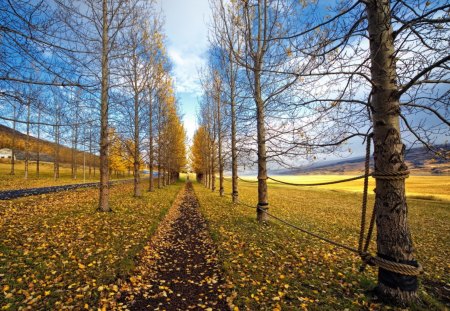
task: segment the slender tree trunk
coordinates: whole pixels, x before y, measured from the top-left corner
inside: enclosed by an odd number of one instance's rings
[[[16,117],[16,108],[14,105],[13,110],[13,114],[14,118],[13,125],[13,134],[12,141],[11,156],[12,154],[11,161],[11,166],[10,175],[15,175],[15,158],[16,140],[16,121],[15,123]]]
[[[140,179],[140,166],[139,137],[139,100],[137,91],[135,89],[134,100],[134,110],[135,114],[134,115],[134,161],[133,165],[134,169],[134,197],[141,197]]]
[[[57,119],[58,119],[57,123],[55,127],[55,146],[54,165],[54,178],[55,180],[59,179],[59,165],[60,145],[60,138],[59,119],[59,111],[57,114]]]
[[[40,125],[41,115],[41,111],[40,108],[38,112],[37,137],[38,139],[37,144],[36,163],[36,177],[39,178],[40,176],[40,148],[41,144],[40,139]]]
[[[215,164],[216,160],[216,155],[215,138],[215,134],[216,128],[215,123],[214,121],[213,134],[213,139],[211,145],[211,173],[210,171],[211,177],[211,190],[214,192],[216,189],[216,178],[215,174],[216,170]],[[215,117],[212,118],[215,120]]]
[[[89,151],[88,168],[88,175],[90,180],[91,178],[91,168],[94,163],[95,166],[95,162],[93,163],[92,164],[93,159],[92,150],[92,130],[90,126],[89,131]]]
[[[161,189],[162,185],[161,182],[161,165],[159,164],[159,160],[158,162],[158,180],[157,178],[158,189]]]
[[[218,137],[218,151],[219,171],[219,192],[220,196],[224,196],[223,175],[223,167],[222,146],[222,142],[221,137],[222,139],[221,128],[221,103],[220,96],[221,96],[220,92],[220,88],[217,90],[219,91],[217,95],[218,97],[217,117]]]
[[[215,168],[213,163],[214,159],[212,157],[211,162],[211,169],[210,173],[211,177],[211,191],[214,192],[216,188]]]
[[[231,52],[230,55],[230,71],[231,75],[230,86],[230,93],[231,115],[231,146],[232,168],[232,199],[233,203],[238,203],[238,194],[237,157],[236,134],[236,109],[235,104],[236,106],[235,99],[235,77],[233,73],[233,65],[231,59]]]
[[[152,91],[150,87],[149,92],[149,186],[148,191],[151,191],[150,192],[154,190],[153,169],[153,161],[154,163],[153,154],[153,117],[152,96]]]
[[[73,141],[72,152],[72,179],[77,179],[77,153],[78,135],[78,127],[75,125]],[[78,122],[78,118],[76,118],[76,122]]]
[[[258,63],[257,68],[254,73],[254,83],[255,97],[257,112],[257,133],[258,155],[258,196],[257,219],[260,222],[266,222],[268,217],[264,211],[268,209],[268,192],[267,187],[266,148],[266,144],[264,118],[264,104],[262,99],[261,90],[261,86],[260,79],[261,73],[260,69],[262,64]]]
[[[161,163],[162,159],[161,153],[162,149],[161,142],[162,138],[161,129],[162,129],[161,122],[161,116],[162,110],[161,103],[161,99],[162,98],[158,97],[158,113],[157,118],[158,138],[157,137],[158,145],[158,151],[157,149],[158,155],[158,189],[162,189],[162,175],[161,177],[162,171],[162,167]]]
[[[369,0],[366,9],[368,17],[368,28],[370,40],[371,62],[371,72],[373,84],[371,105],[373,113],[375,174],[376,179],[375,204],[377,231],[377,251],[379,257],[389,260],[416,266],[418,262],[414,261],[414,250],[411,235],[408,227],[407,216],[408,210],[405,193],[405,179],[392,180],[388,178],[383,178],[383,173],[389,173],[400,174],[408,170],[404,160],[404,153],[405,147],[401,140],[399,122],[400,107],[397,92],[397,82],[395,56],[392,29],[390,22],[391,15],[389,0]],[[408,276],[392,272],[379,268],[377,290],[380,296],[391,301],[404,305],[408,304],[416,300],[418,284],[416,276]]]
[[[28,179],[28,171],[29,165],[30,151],[29,153],[30,145],[30,132],[29,134],[30,128],[30,115],[31,103],[29,99],[27,109],[27,121],[26,134],[25,155],[25,159],[24,163],[25,165],[24,174],[24,178],[27,179]]]
[[[108,10],[108,0],[102,0],[102,57],[101,64],[102,68],[101,89],[101,119],[100,142],[100,176],[99,199],[99,204],[98,211],[107,212],[111,211],[109,204],[109,180],[108,157],[109,142],[108,141],[108,93],[109,71],[108,46],[109,42],[108,33],[108,18],[107,14]]]

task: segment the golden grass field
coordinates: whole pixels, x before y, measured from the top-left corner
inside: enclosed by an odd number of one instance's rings
[[[413,198],[418,198],[450,201],[450,176],[419,176],[411,175],[406,181],[406,188],[408,197]],[[353,177],[357,175],[277,175],[272,178],[286,182],[293,183],[314,183],[334,181]],[[363,179],[353,181],[344,183],[311,187],[305,187],[311,189],[321,189],[356,192],[362,192],[363,188]],[[304,187],[300,187],[283,185],[268,179],[269,186],[297,188],[306,188]],[[369,179],[369,191],[375,188],[375,180],[372,178]],[[245,180],[256,181],[256,177],[241,177]],[[246,183],[241,181],[241,185]]]
[[[318,240],[270,218],[269,226],[262,226],[256,222],[256,209],[232,204],[230,194],[231,182],[225,181],[226,196],[221,198],[217,192],[212,192],[201,184],[195,183],[195,190],[200,202],[201,209],[209,223],[210,229],[219,249],[219,258],[223,264],[231,295],[234,299],[234,304],[241,310],[386,310],[390,308],[377,301],[368,291],[376,286],[376,268],[368,267],[364,273],[358,272],[361,262],[357,255]],[[448,177],[423,177],[413,176],[408,181],[408,191],[409,221],[418,260],[423,265],[425,272],[420,278],[421,286],[419,293],[423,302],[411,310],[442,310],[449,306],[450,301],[445,289],[450,282],[450,226],[450,202],[445,199],[449,197]],[[345,185],[332,185],[321,187],[297,187],[269,184],[269,212],[293,224],[350,246],[357,247],[362,195],[362,180]],[[239,197],[242,202],[251,206],[257,206],[257,184],[239,182]],[[310,176],[279,177],[292,182],[313,182],[343,178],[348,176]],[[376,252],[375,231],[371,247],[372,254]],[[368,207],[373,208],[374,195],[370,193]]]
[[[36,176],[36,165],[34,161],[29,164],[29,175],[28,179],[24,179],[24,165],[23,161],[16,161],[15,170],[15,175],[10,175],[10,164],[0,162],[0,191],[5,190],[23,189],[30,188],[61,185],[88,182],[95,182],[99,181],[99,171],[96,167],[96,176],[93,175],[94,171],[92,167],[91,178],[88,177],[88,169],[86,166],[86,179],[83,178],[83,166],[78,166],[77,179],[72,179],[70,164],[60,164],[60,177],[58,180],[54,180],[53,175],[53,163],[42,162],[40,165],[40,175],[38,179]],[[115,174],[110,178],[115,179]],[[133,177],[124,177],[128,179]]]

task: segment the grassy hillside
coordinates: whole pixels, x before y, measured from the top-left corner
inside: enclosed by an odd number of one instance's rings
[[[421,175],[450,175],[450,147],[447,145],[439,145],[435,147],[440,150],[440,156],[438,156],[424,147],[417,147],[406,151],[405,158],[406,163],[412,174]],[[286,175],[295,174],[359,174],[364,171],[364,157],[353,158],[324,162],[318,162],[308,167],[298,168],[292,170],[286,171]],[[280,174],[284,174],[282,170]]]
[[[4,148],[15,149],[17,159],[22,160],[24,159],[24,155],[26,148],[27,135],[0,124],[0,148]],[[53,161],[54,159],[56,143],[30,136],[29,144],[30,159],[35,160],[37,151],[40,152],[41,160],[46,161]],[[59,145],[60,163],[71,163],[72,149],[63,145]],[[87,163],[92,163],[92,165],[98,162],[98,157],[92,154],[86,153],[86,159]],[[83,160],[83,151],[77,151],[77,163],[82,166]],[[14,135],[16,140],[14,145],[13,140]]]

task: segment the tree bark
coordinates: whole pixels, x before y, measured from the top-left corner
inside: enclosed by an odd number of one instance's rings
[[[12,154],[11,161],[11,166],[10,175],[15,175],[15,157],[16,131],[16,121],[15,123],[16,117],[16,108],[14,105],[13,110],[13,114],[14,118],[13,125],[13,134],[12,141],[11,156]]]
[[[411,235],[408,227],[407,216],[408,210],[405,193],[405,179],[399,179],[393,180],[382,177],[384,173],[400,174],[408,170],[404,160],[405,145],[401,142],[399,120],[400,106],[399,104],[394,45],[390,20],[391,16],[389,0],[372,0],[367,3],[368,29],[370,38],[371,66],[371,72],[373,84],[371,106],[373,114],[375,175],[376,180],[375,201],[377,232],[377,251],[379,257],[393,261],[418,266],[414,258],[414,250]],[[418,284],[416,276],[408,276],[392,272],[379,268],[377,291],[382,298],[403,305],[409,304],[417,299],[417,292]]]
[[[217,89],[217,121],[218,143],[218,150],[219,172],[219,192],[220,196],[224,196],[223,177],[223,168],[222,147],[221,120],[221,98],[220,100],[221,93],[220,86],[218,86]],[[219,81],[216,83],[220,83]]]
[[[230,94],[231,116],[231,147],[232,169],[232,199],[233,203],[238,203],[238,192],[237,159],[236,133],[236,109],[235,104],[236,106],[235,99],[235,77],[233,67],[233,63],[231,59],[231,53],[229,54],[230,62]]]
[[[89,150],[88,171],[88,178],[91,179],[91,167],[96,164],[94,163],[96,162],[92,163],[93,159],[92,150],[92,131],[91,126],[93,125],[90,125],[89,132]]]
[[[41,112],[40,107],[38,113],[37,135],[38,141],[37,139],[37,143],[36,162],[36,177],[39,178],[40,176],[40,137],[40,128]]]
[[[268,218],[267,214],[265,212],[268,208],[267,174],[266,161],[267,160],[266,155],[265,127],[264,122],[264,103],[262,99],[261,92],[261,84],[260,79],[261,73],[260,69],[262,64],[258,63],[257,68],[254,73],[255,75],[254,79],[255,95],[255,99],[257,111],[257,131],[258,153],[258,195],[257,218],[258,222],[266,222]]]
[[[72,179],[77,179],[77,154],[78,134],[78,127],[76,124],[74,127],[73,137],[72,152]],[[77,117],[75,122],[78,122],[78,118]]]
[[[133,165],[134,169],[134,197],[141,197],[140,180],[140,171],[139,173],[140,167],[139,136],[139,100],[137,91],[135,88],[134,101],[134,161]]]
[[[150,192],[154,190],[153,169],[153,161],[154,163],[153,154],[153,121],[152,123],[153,117],[152,96],[152,91],[150,87],[149,92],[149,186],[148,191],[151,191]]]
[[[28,100],[27,113],[26,135],[25,152],[25,157],[24,166],[25,164],[24,173],[24,178],[27,179],[28,179],[29,158],[30,156],[29,150],[30,148],[30,133],[29,135],[30,127],[30,114],[31,104],[30,99]]]
[[[98,210],[104,212],[110,212],[111,210],[109,206],[109,180],[108,157],[108,150],[109,146],[108,137],[108,95],[109,71],[108,46],[109,42],[108,37],[108,18],[107,14],[108,10],[108,0],[102,0],[102,56],[101,65],[102,69],[101,88],[101,113],[100,146],[100,176],[99,199],[99,205]]]
[[[59,154],[60,144],[59,146],[60,141],[60,137],[59,120],[59,110],[58,108],[57,117],[57,123],[55,126],[55,148],[54,153],[55,151],[54,158],[54,180],[60,179],[59,178]]]

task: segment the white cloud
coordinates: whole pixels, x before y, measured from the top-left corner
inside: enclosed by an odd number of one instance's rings
[[[190,51],[184,51],[179,49],[175,47],[169,47],[168,54],[174,66],[173,71],[174,76],[175,80],[175,88],[178,93],[191,93],[197,95],[201,95],[201,90],[200,85],[197,74],[200,68],[204,66],[205,64],[204,60],[201,58],[200,54]]]
[[[175,90],[180,101],[181,106],[181,110],[184,116],[183,121],[189,138],[192,138],[194,132],[198,125],[196,121],[197,99],[201,94],[201,89],[198,77],[199,69],[205,66],[206,62],[206,52],[208,48],[208,25],[211,18],[211,12],[208,0],[191,0],[187,1],[177,0],[157,0],[157,6],[163,11],[165,18],[165,25],[164,27],[167,38],[167,45],[168,55],[173,64],[173,73],[175,85]]]

